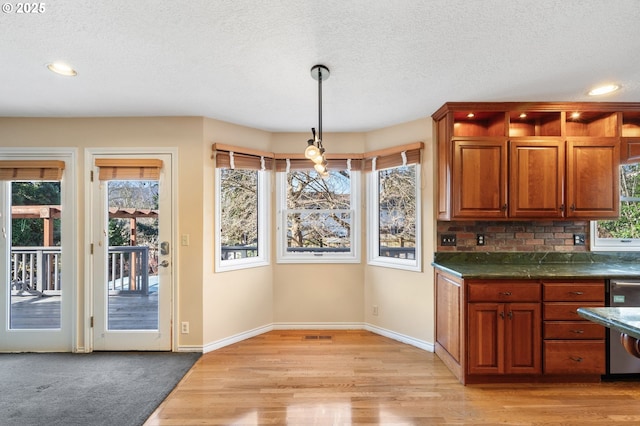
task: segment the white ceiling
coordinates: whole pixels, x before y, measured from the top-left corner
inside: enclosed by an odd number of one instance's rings
[[[332,72],[323,86],[323,131],[368,131],[429,116],[446,101],[594,101],[585,94],[596,83],[614,81],[622,85],[622,91],[597,101],[640,102],[640,1],[636,0],[285,0],[170,0],[46,0],[44,14],[0,13],[0,116],[205,116],[269,131],[306,131],[317,126],[317,83],[310,75],[310,67],[321,62]],[[47,71],[46,63],[63,59],[78,70],[78,77],[62,77]]]

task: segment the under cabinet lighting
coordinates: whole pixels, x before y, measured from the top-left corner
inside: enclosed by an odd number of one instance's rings
[[[621,86],[614,84],[607,84],[605,85],[599,86],[592,89],[588,92],[588,95],[592,96],[596,96],[608,94],[618,90]]]
[[[574,119],[578,119],[580,117],[580,113],[578,112],[574,112],[571,114],[571,118]]]
[[[78,72],[66,63],[57,61],[49,64],[47,64],[47,68],[51,71],[57,74],[65,76],[76,76]]]
[[[467,116],[468,118],[472,118],[476,115],[475,114],[471,112],[472,113],[468,113]]]
[[[527,116],[527,114],[523,112],[524,113],[522,113],[518,116],[522,119],[526,118]]]

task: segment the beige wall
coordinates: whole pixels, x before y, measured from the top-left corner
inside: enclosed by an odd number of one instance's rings
[[[178,247],[178,271],[176,284],[178,288],[178,321],[190,321],[191,331],[189,335],[179,335],[178,345],[202,345],[202,275],[198,271],[202,269],[202,231],[202,167],[192,167],[202,162],[202,118],[193,117],[177,118],[161,118],[0,118],[0,146],[5,147],[71,147],[78,148],[77,172],[79,177],[77,191],[78,214],[77,241],[78,247],[85,247],[85,219],[84,214],[85,196],[88,192],[87,179],[80,178],[87,175],[84,169],[84,148],[123,148],[178,147],[178,232],[190,234],[192,244],[188,247]],[[88,342],[83,341],[85,318],[84,306],[85,288],[85,267],[89,265],[84,250],[78,250],[77,268],[78,278],[78,347],[83,348]]]
[[[420,141],[424,142],[425,146],[422,155],[421,182],[422,194],[422,272],[414,272],[371,266],[365,266],[364,293],[365,323],[425,342],[434,343],[434,303],[433,270],[430,264],[434,254],[434,223],[433,204],[434,196],[433,171],[435,166],[432,129],[432,120],[427,118],[367,133],[366,150],[368,151]],[[372,312],[373,305],[378,305],[378,315],[374,316]]]
[[[202,344],[215,346],[228,339],[261,327],[268,326],[273,322],[273,267],[269,266],[217,273],[214,266],[214,223],[215,213],[214,163],[211,159],[212,143],[221,143],[269,151],[270,133],[231,124],[211,119],[204,119],[204,140],[201,165],[204,170],[203,177],[203,221],[193,226],[200,226],[203,240],[202,251],[204,259],[202,270],[203,283],[202,300],[203,311],[202,322],[204,331]]]
[[[423,272],[409,272],[366,265],[365,178],[361,180],[362,221],[361,236],[362,262],[358,264],[277,264],[275,256],[275,208],[271,220],[272,253],[270,266],[218,273],[214,270],[214,214],[215,210],[214,173],[211,146],[216,142],[282,153],[302,153],[310,133],[271,133],[201,117],[160,117],[150,118],[0,118],[0,145],[12,147],[78,147],[78,176],[84,176],[84,148],[117,147],[172,147],[178,150],[178,222],[177,236],[189,234],[189,246],[177,246],[177,316],[173,322],[190,321],[190,334],[176,334],[178,347],[185,349],[217,346],[270,326],[326,324],[335,326],[367,324],[427,342],[433,342],[433,277],[430,262],[433,256],[433,159],[431,119],[424,119],[368,133],[325,133],[325,147],[329,153],[358,153],[418,141],[425,142],[422,167],[423,237]],[[78,247],[85,245],[84,224],[85,180],[80,179],[78,190],[79,219],[78,226]],[[78,264],[79,324],[85,323],[83,309],[85,260],[83,250],[79,250]],[[372,316],[370,307],[375,304],[379,306],[379,316]]]
[[[361,324],[364,320],[363,313],[363,294],[364,266],[359,264],[276,264],[274,256],[274,321],[277,326],[285,326],[318,323],[331,323],[336,326],[354,323]],[[323,133],[323,145],[328,153],[363,153],[365,144],[365,135],[360,133]],[[273,135],[271,149],[278,153],[303,153],[311,134],[301,133],[278,133]],[[275,254],[275,214],[273,220],[273,251]],[[361,215],[362,229],[364,231],[364,215]],[[275,195],[272,200],[275,204]]]

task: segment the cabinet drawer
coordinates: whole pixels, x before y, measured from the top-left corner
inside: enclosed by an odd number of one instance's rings
[[[577,321],[582,319],[577,313],[577,309],[580,307],[600,307],[604,306],[604,302],[580,302],[576,303],[564,302],[545,302],[543,309],[543,320],[560,320]]]
[[[604,282],[592,282],[588,283],[543,283],[543,293],[544,301],[593,301],[597,302],[604,301],[605,297],[605,289]]]
[[[560,340],[558,341],[544,341],[544,370],[545,374],[605,374],[605,341],[590,341]]]
[[[541,295],[541,287],[539,283],[470,283],[468,286],[468,302],[508,302],[512,301],[523,302],[535,302],[540,301]]]
[[[544,324],[544,339],[605,339],[605,328],[601,325],[585,321],[546,321]]]

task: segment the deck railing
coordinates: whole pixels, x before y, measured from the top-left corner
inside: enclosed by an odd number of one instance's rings
[[[134,293],[149,294],[149,260],[148,247],[144,246],[111,246],[109,249],[109,273],[108,277],[109,289],[109,294]]]
[[[12,290],[25,291],[35,293],[59,294],[61,287],[60,282],[61,260],[61,247],[12,247],[11,252],[11,270],[10,275]]]
[[[11,289],[20,292],[51,295],[60,294],[61,286],[61,247],[11,247]],[[109,247],[108,258],[108,288],[110,294],[133,293],[149,294],[149,252],[147,246],[115,246]]]

